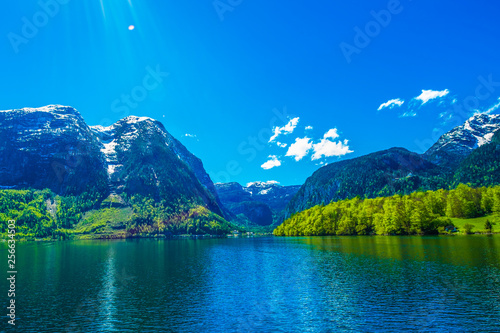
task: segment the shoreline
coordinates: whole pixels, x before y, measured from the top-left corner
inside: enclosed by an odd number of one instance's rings
[[[329,237],[339,237],[343,238],[354,237],[420,237],[422,238],[440,236],[440,237],[481,236],[490,236],[499,235],[500,232],[492,232],[494,233],[450,234],[420,235],[351,235],[315,235],[281,236],[277,236],[271,233],[267,233],[251,235],[241,235],[237,236],[229,235],[176,235],[168,236],[164,235],[144,236],[127,236],[123,237],[120,235],[102,235],[95,237],[71,237],[66,239],[46,238],[37,238],[33,239],[29,238],[24,238],[16,239],[16,242],[50,242],[69,241],[92,240],[100,240],[104,241],[113,240],[151,239],[162,240],[178,240],[219,239],[225,238],[230,239],[257,238],[264,237],[291,238]],[[0,240],[2,243],[7,242],[7,238],[3,237]]]

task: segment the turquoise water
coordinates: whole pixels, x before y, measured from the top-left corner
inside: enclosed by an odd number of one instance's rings
[[[265,238],[191,240],[163,240],[83,241],[17,244],[17,332],[344,332],[395,332],[399,331],[500,332],[500,235],[492,236],[428,237],[359,237]],[[6,273],[7,253],[5,244],[0,244],[0,258],[5,258],[3,266]],[[1,289],[7,291],[7,283],[2,280]],[[8,327],[6,316],[0,327]],[[6,292],[3,305],[7,306]]]

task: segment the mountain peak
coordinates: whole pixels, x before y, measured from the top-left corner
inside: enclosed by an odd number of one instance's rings
[[[130,116],[120,120],[110,126],[88,126],[77,110],[69,106],[57,105],[48,105],[43,107],[17,109],[0,112],[0,136],[4,142],[0,149],[0,185],[40,188],[49,188],[57,193],[68,194],[78,194],[86,192],[98,192],[104,194],[110,191],[118,193],[137,194],[163,200],[173,205],[189,204],[204,205],[213,212],[222,216],[216,190],[201,161],[184,147],[180,142],[170,135],[161,122],[148,117]]]
[[[248,226],[256,225],[267,226],[282,221],[285,207],[293,196],[299,190],[300,186],[281,186],[275,181],[266,181],[249,182],[245,188],[236,182],[226,183],[219,183],[215,184],[218,193],[223,204],[235,218],[241,224]]]
[[[267,187],[275,185],[278,185],[279,187],[279,182],[272,180],[271,181],[267,181],[265,182],[261,181],[251,182],[247,183],[246,187]]]
[[[154,119],[149,117],[141,117],[130,115],[132,116],[128,116],[122,119],[121,121],[124,121],[128,123],[136,123],[144,121],[155,122],[157,122],[158,121]]]
[[[31,107],[27,107],[19,109],[1,110],[0,111],[1,112],[19,112],[28,113],[41,112],[45,112],[64,115],[65,114],[70,114],[74,115],[81,116],[79,112],[74,108],[73,107],[55,104],[51,105],[48,105],[40,107],[33,108]]]
[[[465,121],[465,123],[457,127],[442,135],[439,140],[423,155],[429,160],[437,164],[449,163],[453,164],[460,161],[471,153],[475,149],[490,142],[495,132],[500,129],[500,115],[496,114],[488,114],[483,113],[476,114]]]

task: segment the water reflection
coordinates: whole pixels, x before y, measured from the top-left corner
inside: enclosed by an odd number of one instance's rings
[[[156,332],[161,331],[184,332],[270,332],[417,331],[496,331],[500,317],[500,236],[486,237],[345,237],[229,239],[164,241],[158,240],[94,241],[18,244],[19,331],[56,332]],[[1,244],[0,255],[6,255],[6,247]],[[3,280],[0,289],[6,286]]]
[[[98,309],[102,318],[101,322],[103,331],[109,331],[114,329],[114,323],[115,319],[114,316],[116,311],[115,304],[116,291],[115,264],[115,257],[114,259],[115,252],[114,247],[110,247],[108,251],[108,257],[104,267],[103,274],[103,284],[101,292],[99,294],[100,296]]]

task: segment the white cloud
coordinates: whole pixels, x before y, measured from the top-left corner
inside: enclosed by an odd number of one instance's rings
[[[500,108],[500,98],[498,98],[498,102],[485,111],[483,112],[488,114],[493,112]]]
[[[400,118],[409,117],[414,117],[418,114],[413,110],[410,110],[403,113],[404,114],[399,115]]]
[[[260,166],[262,167],[262,168],[266,170],[281,166],[281,160],[280,162],[276,155],[270,155],[269,157],[270,159]]]
[[[291,144],[286,154],[286,156],[294,157],[296,161],[299,161],[313,151],[313,154],[310,160],[317,160],[323,157],[342,156],[354,152],[349,147],[347,139],[342,141],[335,141],[335,139],[339,138],[338,130],[334,128],[329,130],[325,133],[320,141],[316,143],[307,137],[295,139],[295,143]]]
[[[194,138],[198,137],[197,136],[193,134],[188,134],[187,132],[184,136],[187,137]]]
[[[281,127],[277,126],[273,128],[274,135],[269,139],[269,142],[273,142],[280,134],[289,134],[293,133],[293,132],[296,127],[298,123],[300,118],[298,117],[291,119],[285,126]]]
[[[332,129],[331,129],[324,134],[324,139],[330,138],[335,139],[339,137],[339,133],[338,135],[337,130],[338,129],[334,128]]]
[[[303,138],[297,138],[295,139],[295,143],[291,144],[286,154],[286,156],[293,156],[297,162],[298,161],[302,159],[302,158],[308,154],[312,147],[312,143],[310,139],[311,138],[305,137]]]
[[[422,90],[422,94],[414,98],[416,100],[422,101],[422,105],[427,103],[429,101],[437,98],[441,98],[449,94],[449,91],[450,90],[446,89],[441,91],[425,90]]]
[[[314,128],[311,126],[307,126],[306,125],[305,130],[311,130]]]
[[[283,148],[287,147],[287,144],[286,143],[276,142],[276,143],[279,147]]]
[[[391,109],[395,107],[399,107],[403,105],[405,101],[398,98],[396,99],[392,99],[386,102],[381,104],[377,110],[379,111],[385,108],[387,108]]]
[[[348,140],[334,142],[325,138],[318,143],[313,144],[313,149],[314,153],[310,159],[315,160],[319,159],[323,157],[342,156],[354,152],[348,148]]]

